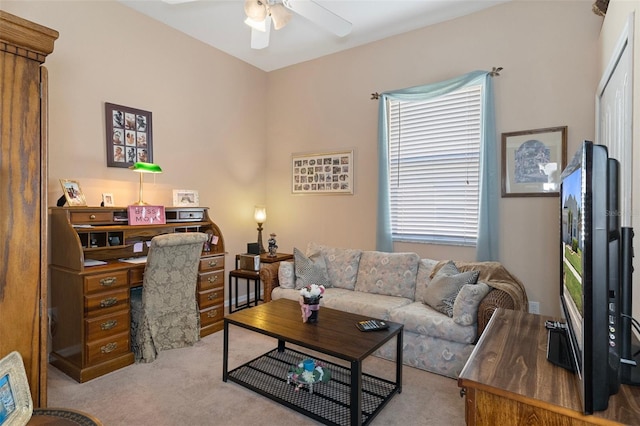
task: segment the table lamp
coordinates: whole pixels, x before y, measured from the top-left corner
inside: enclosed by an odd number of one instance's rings
[[[259,248],[261,254],[266,252],[266,251],[263,245],[262,234],[262,229],[263,231],[262,225],[266,220],[266,209],[264,206],[256,205],[254,211],[254,218],[258,225],[258,237],[257,241]]]
[[[140,174],[139,195],[139,199],[136,205],[143,205],[148,204],[143,201],[143,174],[148,173],[162,173],[162,169],[157,164],[144,162],[136,162],[130,167],[134,172],[138,172]]]

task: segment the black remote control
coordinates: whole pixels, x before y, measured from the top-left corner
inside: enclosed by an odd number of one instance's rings
[[[383,330],[389,327],[384,321],[374,319],[370,319],[372,320],[360,321],[356,323],[357,328],[362,331],[370,331]]]

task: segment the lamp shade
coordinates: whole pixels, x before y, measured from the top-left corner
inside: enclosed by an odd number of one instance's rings
[[[257,223],[261,224],[265,223],[266,219],[266,209],[264,206],[256,205],[254,211],[254,218],[256,222]]]
[[[270,6],[269,11],[273,21],[275,30],[278,30],[282,28],[291,20],[292,14],[282,3],[277,3]]]
[[[140,162],[136,162],[129,168],[136,172],[143,173],[162,173],[162,171],[161,167],[154,163]]]

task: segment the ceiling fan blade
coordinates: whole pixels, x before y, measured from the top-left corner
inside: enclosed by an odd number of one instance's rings
[[[283,4],[288,8],[307,19],[321,27],[341,37],[348,35],[351,31],[353,25],[348,21],[317,3],[310,0],[283,0]]]
[[[271,25],[271,19],[268,15],[265,21],[265,31],[261,31],[255,28],[251,28],[251,48],[258,50],[266,48],[269,44],[269,40]]]

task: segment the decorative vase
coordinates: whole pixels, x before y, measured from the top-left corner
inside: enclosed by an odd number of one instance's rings
[[[277,244],[276,239],[275,240],[276,235],[275,233],[271,233],[268,242],[268,250],[269,254],[267,255],[270,257],[276,257],[277,255],[277,248],[278,248]]]
[[[308,297],[302,297],[302,301],[301,305],[303,313],[303,322],[310,323],[318,323],[318,318],[320,303],[320,297],[306,298]]]

